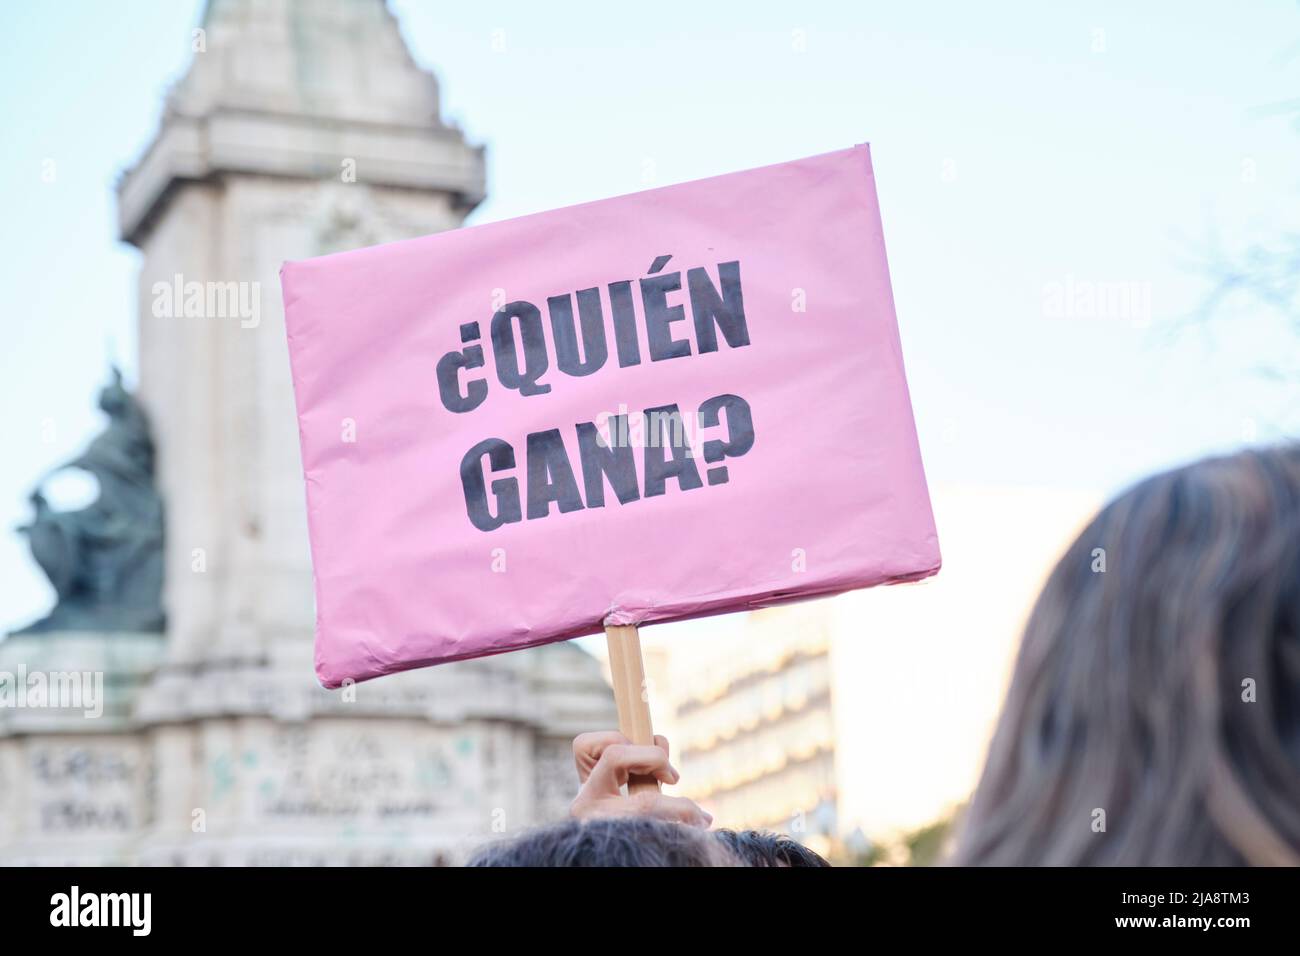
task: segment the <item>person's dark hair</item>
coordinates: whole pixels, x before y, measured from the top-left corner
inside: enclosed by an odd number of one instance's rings
[[[1107,506],[1072,544],[1048,579],[1028,622],[1007,698],[978,788],[959,835],[953,863],[1009,865],[1206,865],[1300,863],[1300,446],[1291,446],[1208,460],[1146,480]]]
[[[476,867],[712,867],[740,865],[709,832],[677,823],[646,817],[620,817],[585,820],[570,820],[529,830],[519,836],[487,845],[474,853],[467,865]]]
[[[789,837],[782,834],[754,830],[738,831],[722,829],[715,832],[715,836],[742,865],[749,867],[830,867],[830,863],[818,854]]]

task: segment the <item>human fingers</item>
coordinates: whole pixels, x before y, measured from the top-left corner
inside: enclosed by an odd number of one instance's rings
[[[585,783],[604,750],[611,745],[631,743],[624,735],[616,731],[597,731],[583,733],[574,738],[572,746],[575,764],[580,783]]]
[[[615,793],[621,785],[626,784],[630,775],[635,774],[651,776],[663,783],[674,784],[679,780],[679,775],[669,762],[666,752],[656,746],[613,743],[603,749],[584,786],[598,792]]]

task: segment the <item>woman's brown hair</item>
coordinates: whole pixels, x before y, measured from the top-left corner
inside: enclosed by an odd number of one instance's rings
[[[1027,624],[1009,690],[984,770],[959,835],[953,862],[960,865],[1198,865],[1295,864],[1300,862],[1300,445],[1211,459],[1146,480],[1104,508],[1067,551],[1048,579]]]

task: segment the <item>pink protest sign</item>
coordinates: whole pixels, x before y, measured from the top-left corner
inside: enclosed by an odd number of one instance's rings
[[[282,283],[302,446],[317,601],[316,672],[325,686],[599,632],[604,624],[636,624],[692,617],[925,577],[938,571],[940,557],[904,373],[869,151],[861,148],[283,266]]]

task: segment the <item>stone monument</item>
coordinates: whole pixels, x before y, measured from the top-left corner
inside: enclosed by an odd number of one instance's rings
[[[441,117],[436,80],[415,64],[383,0],[209,0],[195,38],[193,64],[168,95],[156,138],[117,184],[121,237],[140,251],[139,395],[157,440],[157,483],[167,518],[161,561],[167,644],[161,662],[141,654],[119,662],[123,674],[113,710],[95,719],[66,713],[55,728],[0,724],[0,862],[215,864],[426,864],[458,861],[473,844],[564,814],[575,788],[568,743],[581,730],[616,726],[612,696],[597,661],[572,643],[400,674],[330,693],[317,686],[312,670],[313,598],[303,482],[278,280],[281,262],[456,227],[484,196],[484,153]],[[78,655],[40,663],[87,672],[115,650],[115,634],[81,635]]]

